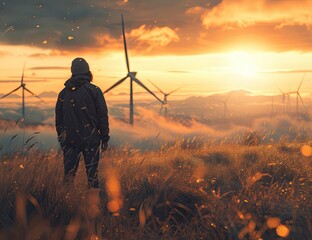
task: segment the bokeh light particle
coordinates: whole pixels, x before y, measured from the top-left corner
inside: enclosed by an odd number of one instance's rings
[[[288,236],[290,232],[289,228],[284,225],[279,225],[276,229],[276,231],[277,235],[284,238],[288,237]]]
[[[308,145],[303,145],[301,148],[301,152],[303,155],[307,157],[312,155],[312,147]]]
[[[272,229],[278,227],[280,224],[280,219],[276,217],[272,217],[274,218],[269,218],[266,223],[268,227],[268,228]]]

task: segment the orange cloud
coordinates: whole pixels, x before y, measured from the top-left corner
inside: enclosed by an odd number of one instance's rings
[[[189,8],[186,12],[186,14],[191,15],[201,15],[205,12],[205,8],[198,6],[193,7]]]
[[[34,58],[44,58],[48,57],[65,56],[70,56],[70,52],[69,51],[53,49],[50,49],[44,52],[38,52],[32,53],[28,55],[27,56],[27,57]]]
[[[225,29],[242,28],[260,23],[274,23],[276,28],[281,28],[285,26],[291,26],[298,25],[307,27],[309,29],[312,25],[312,14],[311,10],[312,6],[312,1],[308,0],[295,1],[289,0],[278,0],[274,1],[264,0],[253,1],[245,0],[223,0],[222,2],[211,9],[206,9],[201,15],[202,23],[206,28],[215,27],[222,27]],[[202,11],[202,9],[198,8],[189,9],[187,13],[194,14]]]
[[[112,37],[108,34],[102,34],[95,37],[95,38],[97,42],[96,46],[101,46],[99,47],[105,48],[106,53],[108,51],[122,48],[122,41],[121,39],[117,39]]]
[[[131,30],[129,34],[127,35],[130,37],[130,41],[132,40],[136,41],[139,49],[144,49],[144,51],[149,52],[156,48],[168,46],[170,43],[177,42],[179,41],[179,37],[176,33],[177,29],[173,30],[172,28],[168,27],[148,27],[146,24],[142,25],[138,28]]]

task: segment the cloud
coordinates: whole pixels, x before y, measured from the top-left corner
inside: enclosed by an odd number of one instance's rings
[[[35,46],[45,50],[43,53],[37,52],[29,55],[29,57],[38,58],[53,56],[66,56],[75,53],[93,52],[94,55],[123,50],[120,13],[124,15],[126,33],[128,37],[129,50],[140,54],[157,55],[166,55],[170,54],[181,55],[225,51],[239,48],[245,50],[288,51],[292,50],[303,51],[312,51],[311,43],[312,33],[311,29],[312,15],[310,11],[312,4],[310,0],[295,1],[287,0],[261,0],[257,1],[239,0],[170,0],[147,1],[141,0],[127,0],[97,1],[91,0],[81,1],[71,0],[65,1],[59,0],[34,2],[15,0],[11,0],[0,6],[1,15],[0,42],[4,44]]]
[[[276,1],[262,0],[256,1],[240,0],[225,0],[211,9],[208,9],[202,13],[202,21],[204,26],[208,28],[211,27],[222,27],[225,29],[229,29],[237,27],[243,28],[258,23],[264,23],[266,22],[273,23],[277,29],[285,26],[302,25],[310,28],[312,21],[312,14],[310,10],[312,6],[312,2],[308,0],[302,0],[299,5],[297,1],[281,0]],[[196,9],[190,9],[189,12],[196,11]],[[197,12],[203,11],[202,9],[198,9]]]
[[[142,25],[138,28],[131,30],[129,34],[127,35],[130,37],[130,41],[132,40],[137,42],[136,46],[140,49],[144,49],[149,52],[150,51],[156,48],[160,47],[164,47],[168,45],[173,42],[178,42],[180,37],[176,34],[177,30],[178,29],[174,30],[169,27],[148,27],[146,24]]]
[[[112,37],[108,34],[97,34],[95,38],[96,39],[96,43],[100,46],[104,48],[110,48],[110,50],[117,49],[122,49],[123,47],[123,45],[122,38],[117,39]]]
[[[270,143],[275,143],[281,141],[279,140],[284,140],[290,142],[300,142],[305,141],[310,138],[312,133],[312,129],[309,123],[303,121],[299,121],[288,116],[278,116],[272,119],[270,118],[259,118],[254,121],[252,125],[252,129],[254,129],[263,137],[263,141],[267,143],[272,142]]]
[[[38,67],[27,68],[30,70],[69,70],[69,67],[53,66],[36,66]]]
[[[34,45],[48,49],[64,49],[69,50],[75,48],[76,51],[78,45],[82,48],[93,46],[94,40],[93,33],[107,31],[105,28],[105,23],[108,18],[109,14],[105,8],[100,9],[95,6],[92,1],[81,1],[78,3],[74,0],[63,1],[57,0],[52,3],[47,1],[39,3],[35,2],[28,2],[16,0],[12,0],[1,6],[2,21],[6,24],[14,27],[14,29],[0,36],[0,40],[11,44]]]
[[[293,51],[308,52],[312,50],[312,45],[309,43],[312,36],[312,31],[310,31],[304,26],[286,26],[280,29],[276,29],[276,24],[267,22],[265,23],[256,23],[252,25],[241,27],[235,27],[229,28],[225,26],[216,26],[202,31],[199,36],[197,41],[199,46],[206,46],[207,51],[214,52],[240,50],[253,52],[256,51],[265,51],[278,52]]]
[[[63,50],[53,49],[49,49],[47,53],[41,53],[43,52],[38,53],[34,53],[27,56],[27,57],[32,58],[44,58],[48,57],[63,56],[68,56],[70,55],[69,51]]]
[[[298,141],[305,141],[312,138],[312,128],[310,122],[306,121],[298,121],[286,116],[279,116],[272,118],[267,118],[259,117],[252,122],[251,127],[245,127],[238,122],[234,125],[229,124],[222,127],[217,127],[210,123],[209,126],[199,122],[192,118],[176,120],[163,117],[152,111],[142,107],[136,107],[135,125],[133,126],[114,118],[110,118],[110,137],[111,135],[110,146],[119,148],[125,146],[145,150],[156,150],[165,145],[169,146],[173,145],[178,141],[200,144],[204,143],[227,144],[241,144],[246,133],[250,132],[254,132],[262,139],[262,143],[277,143],[282,139],[289,142]],[[36,109],[29,115],[38,121],[26,126],[25,131],[25,140],[36,132],[40,132],[33,140],[33,142],[39,142],[38,146],[42,146],[43,148],[58,147],[54,125],[54,120],[53,109],[45,109],[40,111]],[[18,133],[18,137],[11,143],[11,150],[18,149],[21,147],[21,142],[24,130],[16,125],[16,121],[8,121],[0,120],[0,130],[3,132],[0,139],[0,143],[4,146],[3,151],[7,150],[11,137]],[[2,112],[9,114],[9,110],[0,110],[0,116],[3,117]],[[8,130],[4,131],[7,126]],[[10,114],[16,114],[15,112]]]
[[[312,14],[310,10],[312,6],[312,2],[308,0],[300,1],[299,5],[297,1],[285,0],[279,0],[275,1],[265,0],[254,1],[242,0],[224,0],[214,5],[199,5],[188,8],[186,12],[187,15],[196,17],[200,16],[201,23],[203,28],[198,37],[198,45],[207,47],[211,51],[215,52],[239,49],[254,51],[255,50],[273,51],[277,52],[284,51],[312,51],[310,41],[312,34],[311,28],[312,20]]]
[[[189,139],[196,139],[200,144],[202,141],[229,142],[237,141],[238,137],[248,129],[244,127],[232,128],[227,131],[220,131],[197,122],[191,119],[187,122],[171,120],[159,115],[154,112],[141,107],[136,109],[139,114],[135,116],[135,126],[130,126],[129,124],[110,117],[110,145],[113,147],[121,147],[126,145],[143,150],[159,149],[160,145],[167,144],[172,145],[176,143],[177,139],[185,139],[186,142]],[[38,142],[45,148],[53,147],[57,146],[55,128],[53,127],[54,123],[54,118],[51,113],[52,109],[41,112],[35,110],[29,115],[32,119],[41,120],[36,122],[32,121],[32,123],[25,128],[26,139],[37,131],[41,133],[33,140]],[[7,149],[11,139],[16,133],[18,136],[12,143],[13,149],[20,149],[24,129],[15,126],[15,121],[2,121],[0,130],[4,130],[8,125],[9,129],[0,139],[0,144],[4,145],[4,149]]]
[[[190,71],[176,70],[169,70],[166,72],[175,73],[179,73],[184,74],[192,72]]]
[[[312,71],[312,69],[290,69],[286,70],[278,70],[266,71],[262,71],[258,73],[266,73],[270,74],[274,73],[279,74],[286,74],[301,73],[311,73]]]
[[[56,0],[52,2],[46,1],[42,2],[22,2],[19,0],[12,0],[4,5],[1,5],[2,21],[4,25],[4,30],[10,26],[14,27],[5,34],[0,34],[0,42],[15,45],[27,45],[36,46],[49,51],[60,51],[61,53],[89,51],[96,49],[106,51],[120,49],[122,46],[120,13],[124,13],[126,31],[135,37],[137,41],[129,42],[129,47],[136,49],[136,44],[141,45],[145,45],[164,54],[172,53],[175,48],[181,49],[185,48],[177,40],[182,38],[177,35],[176,30],[181,28],[181,33],[183,38],[189,38],[192,28],[200,29],[200,25],[189,20],[193,16],[185,16],[185,11],[195,4],[187,0],[173,0],[169,2],[164,0],[156,1],[144,1],[140,0],[122,1],[95,1],[91,0],[81,1],[70,0],[66,1]],[[213,0],[199,0],[195,3],[203,6],[209,1],[212,5],[219,1]],[[47,53],[34,53],[30,57],[43,57],[51,54]],[[148,36],[138,36],[139,33],[147,34]],[[170,43],[175,43],[172,47]]]
[[[183,139],[186,141],[194,141],[198,143],[208,142],[218,144],[241,144],[246,133],[254,132],[262,139],[262,143],[276,143],[283,139],[291,142],[301,140],[305,140],[312,136],[312,129],[308,122],[301,122],[295,121],[286,116],[278,116],[274,118],[267,118],[259,117],[252,122],[250,127],[243,126],[238,123],[219,128],[210,123],[210,126],[200,123],[193,118],[176,120],[170,119],[160,116],[156,113],[145,108],[140,107],[136,110],[139,114],[135,116],[135,123],[133,127],[126,123],[113,119],[110,120],[111,132],[111,140],[110,144],[114,146],[129,145],[143,150],[156,149],[163,144],[174,144],[179,139]]]

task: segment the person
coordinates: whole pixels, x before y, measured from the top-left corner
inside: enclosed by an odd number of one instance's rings
[[[109,127],[107,106],[102,92],[100,88],[92,84],[93,76],[89,68],[89,65],[85,59],[79,57],[72,61],[71,70],[72,76],[65,83],[65,88],[59,93],[55,109],[55,124],[58,137],[63,153],[64,161],[64,182],[68,184],[72,184],[78,168],[80,152],[83,154],[88,182],[89,188],[99,188],[98,175],[98,166],[100,154],[100,147],[104,152],[107,148],[109,139]]]

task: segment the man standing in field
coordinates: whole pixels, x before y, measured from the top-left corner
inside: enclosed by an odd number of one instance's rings
[[[82,151],[84,158],[89,188],[98,188],[98,167],[100,151],[100,146],[103,151],[107,149],[109,137],[109,127],[107,106],[102,92],[100,88],[92,84],[93,77],[88,64],[84,58],[77,58],[72,61],[71,69],[72,75],[65,83],[65,88],[59,94],[56,105],[55,112],[55,122],[58,139],[62,148],[64,157],[64,167],[65,175],[64,179],[65,183],[72,183],[79,164],[79,155]]]

